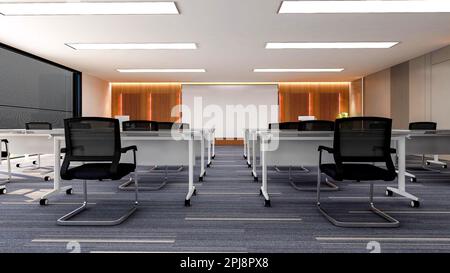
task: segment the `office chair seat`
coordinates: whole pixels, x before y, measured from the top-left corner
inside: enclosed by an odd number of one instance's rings
[[[343,164],[342,168],[344,172],[344,175],[338,173],[336,164],[321,164],[320,167],[321,171],[332,178],[337,181],[347,180],[366,181],[377,180],[392,181],[396,176],[395,172],[389,171],[386,169],[375,166],[371,164]]]
[[[61,177],[66,180],[78,179],[85,180],[90,180],[107,179],[118,180],[122,178],[130,173],[135,171],[135,165],[130,163],[119,163],[117,169],[117,173],[111,173],[111,163],[88,163],[83,165],[68,169],[65,174],[61,174]]]

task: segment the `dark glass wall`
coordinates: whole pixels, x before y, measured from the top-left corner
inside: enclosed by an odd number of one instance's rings
[[[74,116],[78,116],[81,112],[81,73],[66,67],[21,51],[2,44],[0,44],[0,128],[24,128],[26,122],[35,121],[46,121],[52,123],[54,128],[63,128],[63,119]]]

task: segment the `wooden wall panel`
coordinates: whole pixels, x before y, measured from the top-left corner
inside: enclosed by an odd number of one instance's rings
[[[349,83],[283,83],[279,85],[279,104],[280,114],[279,116],[280,122],[297,121],[299,115],[314,115],[317,119],[334,120],[339,112],[349,112]]]
[[[176,121],[181,117],[181,113],[177,111],[174,116],[171,116],[173,107],[175,107],[181,103],[181,84],[160,84],[134,83],[126,84],[128,83],[118,84],[114,83],[111,88],[112,92],[112,104],[111,106],[112,116],[119,115],[129,115],[131,119],[149,120],[158,121]]]

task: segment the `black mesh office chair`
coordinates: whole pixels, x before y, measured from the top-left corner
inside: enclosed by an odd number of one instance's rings
[[[125,131],[157,131],[158,129],[158,123],[154,121],[140,120],[129,120],[131,121],[126,121],[122,122],[122,130]]]
[[[269,131],[270,130],[275,129],[279,129],[279,123],[269,123],[268,126]]]
[[[153,121],[141,120],[131,120],[122,122],[122,129],[124,132],[149,131],[158,131],[158,122]],[[150,191],[154,191],[159,190],[164,187],[167,183],[168,175],[167,166],[165,169],[165,175],[163,181],[160,185],[154,187],[146,186],[139,186],[139,190]],[[134,182],[129,180],[118,186],[120,190],[134,190],[134,187],[130,187],[128,186]],[[155,165],[150,171],[154,171],[157,169]]]
[[[158,130],[172,130],[189,129],[184,127],[189,125],[185,123],[165,122],[158,122]],[[173,167],[165,166],[164,168],[160,168],[157,166],[151,170],[155,171],[175,173],[173,172],[179,172],[183,170],[183,166],[177,166]]]
[[[116,225],[121,223],[136,211],[138,203],[138,186],[137,176],[135,172],[137,146],[121,147],[119,120],[115,119],[95,117],[83,117],[81,118],[64,119],[66,149],[64,148],[65,155],[61,170],[61,178],[67,180],[78,179],[83,180],[83,185],[84,201],[82,206],[58,219],[57,223],[60,225]],[[87,180],[103,180],[107,179],[118,180],[134,172],[135,192],[135,200],[133,206],[126,214],[119,218],[114,220],[69,220],[86,209],[87,209]],[[129,151],[133,151],[134,163],[120,163],[121,154]],[[70,166],[72,162],[82,163],[84,164],[71,168]]]
[[[6,160],[8,173],[7,178],[5,179],[0,180],[0,194],[6,194],[7,190],[5,185],[11,181],[11,170],[10,155],[8,145],[8,140],[6,139],[1,139],[0,142],[0,159],[1,161]]]
[[[335,123],[334,121],[322,120],[310,120],[306,121],[301,121],[299,125],[299,130],[302,131],[334,131],[334,127]]]
[[[27,130],[52,130],[52,124],[47,122],[29,122],[25,124],[26,131]]]
[[[284,122],[280,123],[269,123],[268,125],[268,129],[271,130],[298,130],[299,128],[299,122]]]
[[[437,130],[437,123],[433,122],[413,122],[409,124],[409,130],[422,130],[420,131],[427,130],[432,131]],[[434,157],[437,157],[433,160],[425,160],[425,155],[422,155],[422,167],[421,169],[434,171],[433,170],[425,167],[425,165],[431,165],[431,163],[433,163],[438,164],[442,166],[442,168],[447,168],[447,164],[445,162],[439,161],[437,156]],[[407,173],[407,177],[408,175],[413,183],[417,181],[416,176],[411,174]]]
[[[307,121],[301,121],[299,124],[299,131],[315,132],[326,131],[330,131],[330,132],[334,131],[334,127],[335,123],[334,121],[324,120],[309,120]],[[291,176],[291,170],[289,167],[289,180],[292,187],[297,190],[302,191],[313,191],[317,189],[314,187],[300,187],[295,184]],[[330,187],[323,189],[326,191],[335,191],[339,190],[339,187],[333,183],[326,177],[325,180],[325,185]],[[301,173],[310,172],[307,168],[301,166]]]
[[[409,123],[409,130],[436,130],[437,128],[437,123],[433,122],[411,122],[413,123]]]
[[[299,122],[281,122],[283,123],[279,123],[279,130],[298,130],[299,128]]]
[[[41,154],[37,154],[37,160],[33,160],[32,162],[32,166],[28,166],[28,167],[24,169],[24,172],[37,172],[40,170],[42,170],[41,174],[43,175],[51,173],[54,169],[51,167],[42,167],[41,164]],[[25,129],[28,130],[52,130],[52,124],[48,122],[29,122],[25,124]],[[15,167],[20,168],[24,167],[22,163],[17,163]],[[48,181],[50,180],[50,176],[44,176],[44,181]]]
[[[52,124],[48,122],[29,122],[25,124],[25,129],[28,130],[52,130]],[[33,165],[39,165],[40,163],[40,156],[38,153],[38,159],[32,162]],[[15,165],[17,166],[15,167],[21,167],[19,163]],[[39,166],[38,167],[39,169]]]
[[[392,119],[377,117],[354,117],[352,118],[337,119],[335,125],[333,148],[323,146],[319,146],[319,170],[317,178],[317,205],[320,212],[332,223],[337,226],[346,227],[398,227],[399,223],[397,220],[375,207],[373,201],[373,181],[379,180],[386,181],[393,181],[396,177],[396,173],[394,165],[390,154],[396,151],[390,147],[391,141]],[[323,173],[337,181],[349,180],[360,181],[370,181],[370,194],[369,199],[371,211],[386,220],[388,222],[345,222],[337,220],[328,214],[322,207],[320,199],[321,173]],[[333,154],[335,163],[322,164],[322,151],[326,151]],[[385,163],[385,168],[378,167],[373,164],[374,162]]]
[[[280,130],[299,130],[299,122],[283,122],[281,123],[269,123],[269,130],[277,129]],[[275,170],[280,173],[290,173],[291,169],[291,167],[287,167],[275,166]],[[304,168],[300,167],[300,170],[298,171],[304,172]]]
[[[177,128],[173,128],[176,124],[173,122],[158,122],[158,130],[164,130],[179,129]]]
[[[157,122],[159,131],[160,130],[172,130],[189,129],[189,124],[185,123],[166,122]]]

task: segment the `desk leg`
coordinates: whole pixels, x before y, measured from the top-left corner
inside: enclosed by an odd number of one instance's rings
[[[200,162],[201,168],[199,179],[199,181],[203,181],[204,177],[206,174],[204,163],[205,152],[205,148],[204,146],[205,142],[205,138],[202,132],[201,145],[201,156],[200,154],[201,160],[201,164]]]
[[[253,146],[252,155],[253,160],[252,165],[252,176],[254,177],[254,181],[258,181],[258,176],[256,170],[256,148],[255,150],[256,144],[256,140],[254,139],[252,139],[252,148]]]
[[[247,157],[247,134],[248,133],[244,132],[244,139],[243,139],[244,141],[243,156],[245,160]]]
[[[212,159],[216,158],[215,157],[215,130],[212,134]]]
[[[188,192],[185,201],[185,206],[189,206],[191,205],[190,200],[192,196],[196,194],[196,191],[193,180],[194,166],[194,161],[193,140],[194,136],[191,136],[188,142],[189,160],[188,173],[189,177],[188,188]]]
[[[263,204],[267,207],[270,207],[270,200],[267,188],[267,173],[266,156],[265,145],[264,140],[262,140],[260,145],[261,149],[261,155],[262,175],[262,185],[260,190],[260,194],[262,194],[265,200],[265,204]]]
[[[40,205],[47,205],[48,203],[48,198],[61,192],[64,191],[68,194],[72,194],[72,186],[61,187],[60,182],[60,170],[61,166],[60,155],[61,157],[60,149],[61,143],[58,139],[54,139],[54,185],[53,189],[42,196],[41,195],[40,201]]]
[[[405,149],[405,137],[403,137],[399,139],[397,149],[398,147],[398,186],[397,188],[393,187],[387,187],[386,195],[391,196],[393,192],[394,193],[398,195],[402,196],[411,200],[411,206],[414,207],[419,207],[420,203],[419,198],[407,192],[406,191],[406,186],[405,179],[406,173],[405,160],[406,156]]]
[[[209,132],[208,137],[208,155],[207,168],[209,168],[211,164],[211,155],[212,157],[211,152],[212,154],[211,150],[212,146],[211,135]]]
[[[253,146],[252,148],[253,141],[252,137],[249,134],[249,139],[247,143],[247,165],[250,169],[251,165],[251,155],[250,150],[254,148]],[[252,140],[250,140],[251,138]]]

